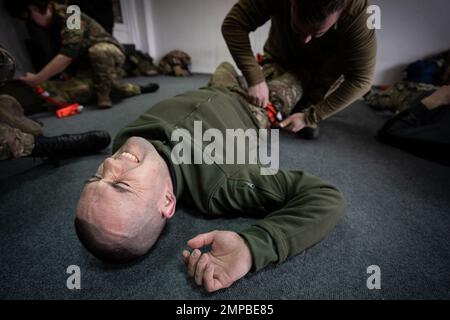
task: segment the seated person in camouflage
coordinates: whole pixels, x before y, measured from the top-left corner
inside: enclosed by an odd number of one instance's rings
[[[383,142],[390,145],[404,150],[423,158],[445,165],[450,166],[450,156],[447,150],[450,150],[450,85],[441,87],[434,92],[424,93],[409,105],[408,107],[386,123],[378,134],[378,138]]]
[[[105,149],[110,143],[110,137],[108,133],[104,131],[96,131],[80,134],[65,135],[54,137],[44,137],[42,128],[39,124],[24,116],[24,111],[22,107],[15,98],[7,95],[0,95],[0,160],[31,156],[32,157],[38,157],[49,158],[53,160],[74,156],[89,154]],[[0,47],[0,87],[14,76],[15,70],[15,62],[12,56],[4,49]]]
[[[6,95],[0,95],[0,160],[13,159],[23,157],[27,157],[44,158],[52,160],[58,160],[66,158],[92,154],[101,151],[109,146],[111,139],[108,133],[104,131],[95,131],[79,134],[69,134],[52,137],[47,137],[43,136],[42,128],[39,124],[24,116],[23,108],[20,105],[14,98]]]
[[[221,164],[217,162],[191,165],[176,163],[171,155],[176,144],[170,137],[177,128],[182,128],[187,135],[195,135],[195,121],[201,121],[204,130],[214,129],[223,133],[227,130],[261,129],[260,122],[249,107],[249,103],[241,95],[238,80],[229,64],[222,64],[212,79],[209,87],[186,93],[159,103],[132,124],[121,131],[115,139],[113,150],[114,154],[102,163],[93,177],[87,181],[77,207],[75,226],[80,241],[93,255],[107,262],[129,262],[148,253],[159,237],[167,221],[174,216],[178,203],[193,206],[206,216],[244,215],[260,219],[252,226],[239,232],[227,231],[215,231],[198,235],[186,243],[193,251],[182,251],[188,275],[210,292],[228,287],[250,272],[256,272],[271,264],[281,263],[319,242],[332,230],[343,213],[344,203],[340,192],[334,187],[305,172],[275,172],[271,175],[261,175],[261,166],[257,164]],[[193,154],[206,144],[194,137],[188,145]],[[207,252],[199,251],[206,246],[211,246]]]
[[[450,50],[440,54],[419,62],[436,65],[431,76],[426,73],[429,70],[417,70],[413,77],[409,76],[407,72],[405,79],[383,90],[375,87],[364,97],[365,102],[373,109],[381,111],[386,110],[395,113],[399,113],[407,110],[425,95],[429,95],[438,90],[440,86],[450,85]],[[432,78],[432,81],[425,82],[418,80],[421,78]]]
[[[28,73],[21,79],[31,86],[41,85],[49,92],[61,100],[68,101],[76,100],[81,103],[88,103],[90,99],[96,98],[99,107],[108,108],[112,106],[111,94],[120,98],[134,96],[143,93],[156,91],[158,87],[154,84],[144,87],[120,82],[121,72],[120,68],[125,59],[124,51],[121,45],[94,20],[85,14],[81,13],[81,25],[79,29],[68,29],[67,20],[70,16],[66,7],[46,0],[18,0],[5,2],[5,7],[13,16],[33,21],[35,25],[48,31],[60,45],[60,51],[43,69],[36,74]],[[77,66],[76,74],[70,81],[47,81],[65,70],[76,62]]]
[[[431,93],[438,88],[438,87],[431,84],[417,83],[405,81],[401,81],[391,86],[384,90],[380,90],[374,87],[364,98],[366,104],[373,109],[379,111],[389,111],[394,113],[398,113],[408,109],[414,101],[425,94]]]

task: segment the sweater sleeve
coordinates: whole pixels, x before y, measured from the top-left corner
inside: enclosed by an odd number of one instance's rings
[[[252,271],[258,271],[270,264],[281,263],[287,259],[300,253],[322,240],[336,225],[344,210],[344,201],[339,191],[334,187],[324,183],[317,178],[302,172],[280,172],[272,176],[262,176],[255,172],[251,177],[239,177],[235,180],[227,183],[212,199],[212,210],[223,214],[244,215],[260,219],[253,225],[237,233],[244,238],[250,249],[253,261]]]
[[[367,4],[360,7],[356,17],[346,17],[347,21],[341,24],[348,25],[341,30],[342,38],[341,42],[344,48],[342,66],[343,64],[344,79],[343,83],[332,93],[327,97],[316,105],[312,106],[305,111],[306,119],[306,124],[316,124],[347,107],[370,90],[372,83],[376,61],[377,45],[375,31],[368,28],[367,23]],[[349,22],[350,18],[353,21]]]
[[[264,75],[260,67],[257,62],[250,43],[249,34],[270,20],[271,15],[276,11],[276,2],[280,0],[240,0],[231,10],[226,17],[222,25],[222,33],[226,42],[230,52],[238,67],[242,72],[250,86],[258,84],[265,81]]]

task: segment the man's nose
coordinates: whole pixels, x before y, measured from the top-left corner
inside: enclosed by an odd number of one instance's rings
[[[103,178],[107,178],[105,179],[117,177],[122,169],[120,163],[120,161],[111,157],[105,160],[103,166]]]

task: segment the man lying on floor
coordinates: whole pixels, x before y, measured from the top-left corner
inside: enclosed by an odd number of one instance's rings
[[[190,253],[186,250],[182,253],[187,267],[188,275],[210,292],[226,288],[250,272],[256,272],[273,263],[281,263],[319,242],[334,228],[344,210],[344,200],[337,189],[304,172],[278,172],[271,175],[261,175],[261,166],[256,164],[240,165],[214,163],[210,164],[176,164],[172,152],[177,145],[172,139],[173,132],[181,128],[184,136],[195,137],[196,126],[200,120],[204,130],[214,129],[224,133],[228,130],[249,129],[260,129],[258,120],[239,93],[228,89],[238,79],[228,63],[219,67],[211,82],[210,87],[186,93],[159,103],[133,123],[121,131],[115,139],[113,155],[105,160],[91,179],[87,181],[77,208],[75,224],[77,234],[81,242],[93,255],[109,263],[129,262],[148,253],[157,240],[167,221],[174,216],[177,203],[193,206],[205,216],[243,215],[260,219],[251,227],[239,232],[227,231],[215,231],[199,235],[188,241],[187,245],[194,250]],[[205,142],[191,139],[192,154],[200,150]],[[208,252],[200,251],[207,246],[211,246]],[[228,79],[228,85],[219,79]]]

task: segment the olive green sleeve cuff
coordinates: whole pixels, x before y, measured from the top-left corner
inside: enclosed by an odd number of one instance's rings
[[[262,228],[258,226],[253,226],[243,231],[238,233],[246,242],[251,252],[252,256],[252,267],[251,272],[256,272],[262,269],[268,265],[273,263],[277,263],[279,259],[277,247],[274,241],[268,232]]]
[[[244,76],[247,81],[249,87],[265,82],[266,80],[263,72],[259,65],[256,65],[256,66],[252,68],[247,70],[243,69],[242,72]]]
[[[313,126],[319,124],[319,123],[322,119],[322,118],[317,112],[315,106],[312,106],[304,110],[305,118],[305,122],[306,126]]]

